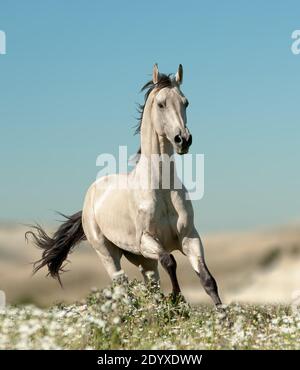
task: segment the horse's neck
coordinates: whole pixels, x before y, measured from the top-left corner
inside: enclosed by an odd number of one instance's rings
[[[150,116],[150,109],[147,106],[147,110],[149,109],[149,112],[146,111],[143,117],[141,128],[141,154],[150,159],[153,154],[157,154],[160,155],[165,154],[169,156],[173,156],[173,149],[172,144],[168,141],[166,137],[160,136],[155,131],[152,120]]]
[[[141,128],[141,159],[136,169],[140,176],[147,176],[149,182],[154,180],[157,183],[161,184],[163,175],[162,170],[166,168],[170,168],[170,174],[169,172],[170,179],[174,178],[175,172],[175,167],[173,163],[168,167],[162,164],[175,153],[172,145],[166,137],[160,136],[155,131],[151,116],[151,108],[153,99],[149,97],[144,110]],[[159,156],[159,167],[154,168]],[[168,174],[164,173],[164,177]]]

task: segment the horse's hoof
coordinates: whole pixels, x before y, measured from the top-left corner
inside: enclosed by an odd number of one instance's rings
[[[219,304],[215,306],[217,313],[220,317],[221,318],[223,319],[227,317],[227,306],[222,304]]]
[[[177,293],[173,292],[170,295],[170,300],[172,304],[177,305],[180,303],[186,303],[186,301],[184,297],[181,292]]]

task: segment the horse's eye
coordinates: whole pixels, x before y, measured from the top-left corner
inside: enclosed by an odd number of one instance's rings
[[[158,107],[162,109],[163,107],[164,109],[164,104],[162,103],[158,103]]]

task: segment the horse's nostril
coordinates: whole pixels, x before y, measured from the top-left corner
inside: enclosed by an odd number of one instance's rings
[[[175,143],[179,143],[178,144],[182,143],[182,139],[181,135],[176,135],[174,139]]]
[[[190,146],[192,143],[192,135],[189,135],[189,137],[187,141],[187,145]]]

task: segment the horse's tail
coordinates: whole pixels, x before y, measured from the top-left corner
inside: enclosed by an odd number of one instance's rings
[[[82,211],[70,216],[61,215],[67,219],[60,226],[51,238],[40,225],[34,225],[31,227],[35,230],[26,232],[25,237],[27,239],[30,234],[33,238],[34,242],[36,246],[43,250],[41,259],[34,263],[33,273],[35,273],[46,265],[48,267],[49,275],[58,280],[61,285],[60,272],[63,272],[63,263],[66,259],[70,251],[81,241],[86,240],[82,225]]]

